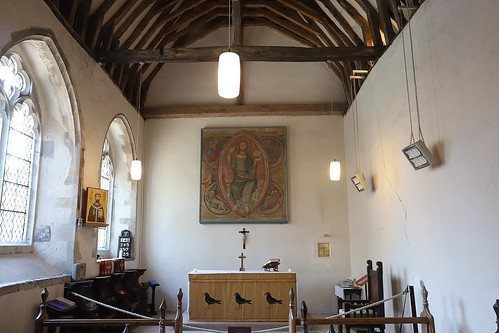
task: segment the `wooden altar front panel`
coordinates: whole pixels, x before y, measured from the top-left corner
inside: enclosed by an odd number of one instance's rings
[[[288,321],[289,307],[289,292],[292,287],[296,293],[296,273],[266,272],[234,272],[208,273],[202,271],[189,273],[189,320],[194,321]],[[251,303],[238,304],[236,293]],[[269,303],[267,292],[273,298],[279,301],[273,304]],[[207,299],[207,294],[214,300]]]

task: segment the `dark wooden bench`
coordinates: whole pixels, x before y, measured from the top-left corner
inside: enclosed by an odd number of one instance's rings
[[[41,293],[42,301],[40,305],[39,313],[35,321],[34,333],[47,333],[49,328],[64,327],[119,327],[123,328],[123,332],[131,332],[134,327],[141,326],[157,326],[160,333],[165,333],[165,327],[170,326],[174,328],[174,333],[182,333],[183,324],[182,309],[182,300],[183,294],[180,288],[177,296],[177,309],[175,319],[166,319],[166,304],[164,299],[159,307],[160,315],[160,319],[135,319],[131,318],[115,319],[79,319],[75,318],[67,319],[50,319],[47,313],[47,306],[48,292],[46,288]]]

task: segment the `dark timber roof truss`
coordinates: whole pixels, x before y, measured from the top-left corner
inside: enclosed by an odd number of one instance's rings
[[[351,103],[353,95],[350,77],[355,69],[369,70],[385,49],[393,40],[413,12],[423,0],[232,0],[231,16],[233,28],[232,49],[239,53],[242,61],[284,61],[288,62],[317,61],[325,62],[342,82],[347,102]],[[59,19],[88,53],[101,64],[129,101],[136,106],[144,101],[151,82],[166,62],[180,62],[217,61],[218,55],[226,49],[226,45],[193,49],[190,45],[218,29],[228,25],[229,0],[71,0],[44,0]],[[243,27],[265,26],[301,43],[304,47],[246,46],[241,44]]]

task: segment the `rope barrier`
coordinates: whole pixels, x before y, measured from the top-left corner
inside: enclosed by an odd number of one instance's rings
[[[362,307],[355,309],[349,311],[344,313],[331,316],[325,318],[328,319],[342,317],[349,314],[357,312],[374,307],[378,305],[389,301],[402,296],[408,293],[408,287],[406,287],[406,289],[402,292],[389,298],[378,301]]]
[[[154,318],[145,316],[135,313],[119,308],[103,303],[98,301],[79,294],[74,292],[70,291],[71,294],[78,297],[104,307],[120,312],[133,316],[143,319],[156,319]]]
[[[336,318],[341,317],[370,308],[389,301],[407,294],[409,292],[407,286],[406,289],[402,292],[389,298],[381,300],[359,308],[355,309],[349,311],[344,313],[326,317],[326,319]],[[70,292],[75,296],[94,303],[101,306],[120,312],[133,316],[144,319],[156,319],[154,318],[145,316],[118,308],[98,301],[79,294],[74,292]],[[225,333],[226,331],[212,329],[187,325],[183,324],[183,328],[185,328],[215,333]],[[255,333],[262,333],[288,329],[290,326],[283,326],[274,328],[258,330],[252,331]]]
[[[261,333],[275,331],[285,329],[289,329],[289,326],[284,326],[282,327],[278,327],[270,329],[256,330],[252,332]]]
[[[201,327],[197,327],[188,325],[183,325],[183,328],[187,328],[196,330],[200,330],[209,332],[218,333],[225,333],[225,331],[218,330],[205,328]]]

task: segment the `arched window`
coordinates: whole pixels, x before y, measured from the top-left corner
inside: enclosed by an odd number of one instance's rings
[[[100,188],[109,190],[108,203],[108,213],[107,222],[108,226],[104,229],[99,229],[98,236],[97,252],[100,258],[113,258],[119,255],[118,243],[120,235],[124,230],[128,230],[132,236],[131,251],[131,258],[128,260],[135,260],[135,243],[137,227],[136,221],[137,203],[137,182],[132,181],[130,175],[130,166],[133,159],[133,150],[128,120],[122,115],[118,115],[111,123],[106,134],[102,156],[101,165]],[[107,248],[103,245],[107,241]]]
[[[38,172],[36,157],[39,158],[39,154],[35,154],[39,147],[40,131],[40,125],[31,94],[31,83],[27,73],[23,70],[21,59],[16,53],[0,58],[0,93],[4,102],[0,104],[2,116],[2,120],[0,140],[0,173],[1,181],[0,204],[0,243],[15,244],[30,243],[31,239],[30,235],[32,231],[36,192],[36,185],[33,181]]]
[[[114,186],[114,171],[112,162],[109,151],[109,143],[106,138],[104,145],[101,163],[100,188],[108,191],[107,216],[108,226],[102,228],[98,228],[98,250],[109,250],[110,236],[109,230],[111,229],[112,217],[113,190]]]
[[[43,278],[43,282],[58,283],[57,277],[70,273],[78,251],[76,235],[80,198],[81,133],[80,128],[78,106],[71,81],[62,57],[52,38],[40,35],[30,35],[17,42],[7,51],[0,56],[0,257],[16,260],[9,261],[8,268],[15,270],[17,274],[9,274],[1,279],[7,284]],[[31,289],[38,285],[29,283]]]

